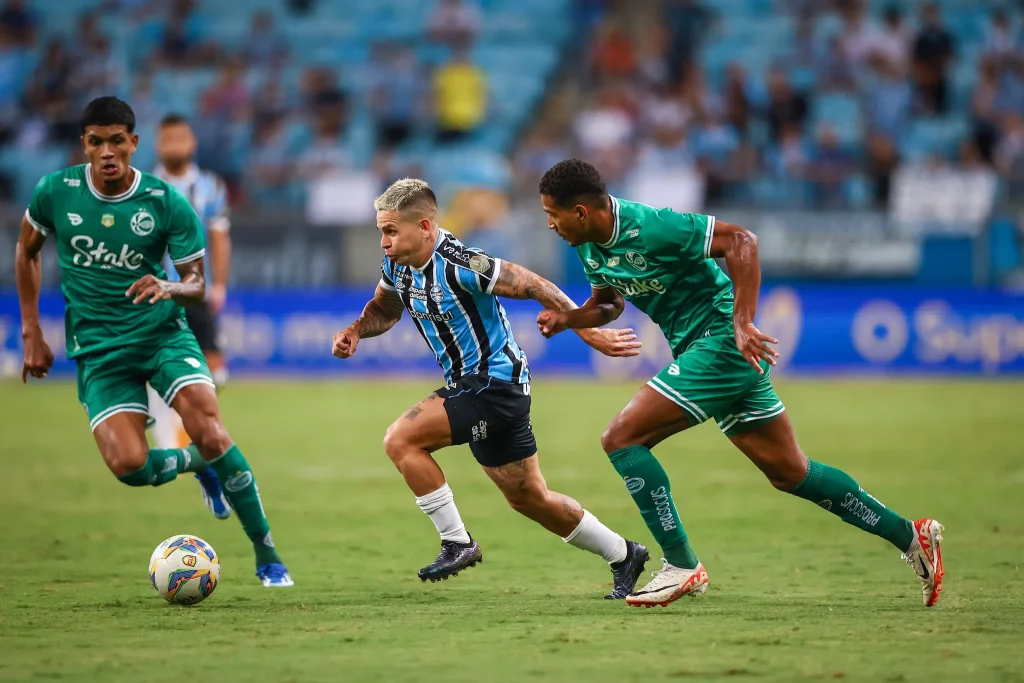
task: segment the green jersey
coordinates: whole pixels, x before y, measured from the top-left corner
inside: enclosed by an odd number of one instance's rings
[[[612,237],[606,244],[586,243],[575,249],[593,288],[613,287],[660,326],[675,355],[679,355],[695,340],[708,334],[718,334],[732,326],[733,301],[732,282],[710,255],[715,217],[698,214],[681,214],[667,208],[657,209],[643,204],[611,197],[614,225]]]
[[[124,296],[130,285],[147,273],[164,280],[167,276],[160,263],[167,252],[176,266],[205,256],[203,225],[186,199],[168,183],[136,169],[133,185],[121,196],[103,196],[93,185],[88,165],[80,165],[44,176],[36,186],[25,217],[42,234],[55,238],[65,302],[65,323],[67,354],[71,358],[132,346],[149,344],[171,333],[187,329],[182,306],[173,301],[132,304],[133,298]]]

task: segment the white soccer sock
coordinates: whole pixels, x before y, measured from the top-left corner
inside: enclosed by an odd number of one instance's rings
[[[454,541],[460,543],[470,543],[470,538],[454,502],[453,493],[446,482],[442,487],[431,493],[424,496],[416,497],[416,501],[421,510],[428,515],[438,531],[442,540]]]
[[[179,447],[178,436],[181,425],[181,420],[177,413],[169,406],[163,400],[155,390],[147,384],[149,412],[155,423],[151,429],[155,448],[167,449]]]
[[[579,524],[568,537],[563,538],[563,541],[576,547],[599,555],[611,564],[617,563],[626,559],[627,548],[625,539],[604,525],[593,515],[588,510],[583,510],[583,517]]]

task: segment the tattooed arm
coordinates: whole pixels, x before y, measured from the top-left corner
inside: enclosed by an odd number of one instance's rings
[[[366,305],[361,315],[349,326],[335,335],[333,342],[333,355],[344,359],[353,355],[361,338],[379,336],[393,327],[401,318],[405,307],[397,293],[378,284],[374,296]]]
[[[516,299],[533,299],[542,305],[545,309],[540,316],[553,312],[571,316],[572,312],[581,311],[573,301],[554,284],[529,270],[513,263],[502,261],[497,279],[492,290],[493,295]],[[588,329],[574,329],[581,339],[595,349],[608,356],[637,356],[642,345],[630,329],[616,330]]]

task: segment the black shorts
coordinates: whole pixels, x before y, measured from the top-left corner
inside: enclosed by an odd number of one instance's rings
[[[468,444],[476,460],[484,467],[496,467],[527,458],[538,452],[530,418],[531,398],[528,384],[513,384],[484,375],[471,375],[462,378],[455,385],[440,389],[436,393],[443,398],[450,425],[453,445]]]
[[[186,319],[189,326],[196,338],[201,350],[205,352],[209,351],[216,352],[220,350],[217,341],[217,331],[216,320],[206,303],[198,305],[185,307]]]

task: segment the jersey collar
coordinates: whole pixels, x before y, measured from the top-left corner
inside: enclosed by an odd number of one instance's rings
[[[85,174],[88,188],[95,198],[105,202],[114,203],[124,201],[132,197],[137,191],[141,183],[143,173],[131,165],[130,169],[136,173],[132,184],[129,189],[120,195],[112,196],[104,195],[94,186],[91,174],[91,164],[85,164]]]
[[[612,204],[613,220],[613,230],[612,235],[608,242],[597,245],[602,248],[611,248],[616,244],[620,233],[620,209],[619,202],[614,196],[608,195]]]

